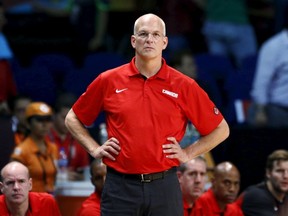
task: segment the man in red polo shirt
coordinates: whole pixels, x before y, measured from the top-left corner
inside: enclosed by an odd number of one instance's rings
[[[240,185],[240,174],[236,166],[229,162],[222,162],[215,167],[214,172],[214,176],[212,180],[212,187],[208,191],[203,194],[197,199],[193,208],[191,216],[244,216],[240,207],[235,202],[239,191]]]
[[[162,52],[168,44],[168,38],[166,37],[165,24],[162,19],[153,14],[145,14],[136,20],[134,26],[134,33],[131,37],[131,43],[135,51],[135,56],[130,63],[121,66],[107,71],[99,75],[89,86],[76,102],[66,116],[66,125],[73,135],[93,158],[103,158],[103,162],[107,165],[107,175],[101,201],[101,215],[126,215],[159,215],[174,216],[183,214],[182,196],[176,172],[176,168],[181,162],[185,162],[213,148],[227,138],[229,133],[229,127],[220,112],[206,94],[194,80],[184,75],[180,72],[168,66],[162,56]],[[108,135],[108,140],[101,146],[92,138],[85,126],[91,125],[102,110],[105,112]],[[182,149],[178,143],[184,135],[188,119],[192,122],[202,136],[194,144]]]
[[[194,205],[194,203],[203,193],[205,188],[205,184],[207,180],[207,167],[206,160],[201,156],[198,157],[193,159],[185,163],[182,163],[178,168],[178,172],[177,172],[183,198],[183,206],[184,216],[190,216]]]
[[[95,187],[95,191],[82,203],[81,207],[78,212],[77,216],[100,216],[101,214],[100,206],[102,190],[103,190],[103,186],[105,181],[106,175],[107,169],[106,171],[106,166],[102,161],[101,159],[96,159],[91,163],[90,168],[91,182]]]
[[[43,193],[29,192],[32,188],[32,180],[29,174],[28,168],[21,163],[15,161],[7,164],[1,171],[0,187],[3,194],[4,195],[0,195],[0,215],[3,216],[19,215],[20,216],[61,216],[60,212],[56,202],[53,197],[53,196],[47,193]]]

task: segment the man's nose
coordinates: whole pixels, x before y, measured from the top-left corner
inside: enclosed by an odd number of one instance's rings
[[[149,33],[147,35],[147,41],[150,41],[148,42],[153,41],[154,41],[154,39],[153,34]]]
[[[19,184],[20,183],[16,182],[14,183],[14,187],[12,188],[17,189],[19,188]]]
[[[237,185],[239,184],[231,184],[230,189],[229,187],[229,191],[233,191],[231,192],[237,191],[239,186]]]
[[[204,177],[200,174],[197,174],[195,177],[195,181],[197,182],[201,182],[203,178]]]

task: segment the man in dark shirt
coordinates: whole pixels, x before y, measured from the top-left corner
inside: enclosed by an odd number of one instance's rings
[[[271,216],[275,215],[280,216],[287,216],[288,212],[288,150],[276,150],[268,156],[266,164],[266,180],[259,184],[251,186],[244,191],[239,198],[238,201],[242,205],[242,209],[245,216]]]

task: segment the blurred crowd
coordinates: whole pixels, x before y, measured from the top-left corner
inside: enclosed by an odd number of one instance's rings
[[[67,157],[67,181],[80,181],[84,179],[84,171],[92,162],[91,158],[70,134],[64,124],[65,117],[78,96],[84,91],[88,83],[101,72],[130,60],[134,53],[128,37],[133,33],[133,21],[142,14],[149,12],[157,14],[165,21],[169,40],[169,45],[162,55],[171,66],[197,81],[219,108],[231,126],[243,125],[254,128],[288,128],[288,119],[288,4],[288,0],[123,0],[39,0],[31,1],[1,0],[0,5],[0,137],[5,147],[0,154],[1,169],[10,159],[22,162],[28,169],[33,182],[32,192],[45,192],[53,194],[59,168],[57,164],[61,148]],[[264,209],[257,207],[261,201],[257,200],[259,195],[266,196],[268,205],[281,215],[287,214],[287,188],[288,182],[287,151],[281,150],[272,153],[267,160],[265,181],[258,185],[242,189],[239,198],[240,184],[240,173],[235,165],[228,161],[215,164],[211,152],[180,166],[178,170],[178,176],[182,191],[186,215],[206,215],[208,209],[221,212],[225,215],[242,215],[241,211],[248,215],[257,210],[264,210],[257,215],[265,215]],[[200,136],[190,122],[181,144],[182,148]],[[103,120],[101,115],[99,120],[89,129],[96,140],[99,140],[99,125]],[[103,184],[105,172],[102,167],[99,175]],[[92,183],[98,185],[91,168]],[[90,166],[104,166],[98,160]],[[274,211],[269,209],[267,216]],[[98,194],[95,199],[100,199]]]

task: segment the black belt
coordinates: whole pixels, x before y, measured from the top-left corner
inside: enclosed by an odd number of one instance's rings
[[[115,174],[124,178],[130,179],[137,180],[144,183],[149,183],[155,180],[162,179],[164,179],[165,176],[171,173],[175,173],[176,171],[176,167],[172,167],[171,169],[160,172],[145,174],[127,174],[121,173],[112,168],[108,167],[107,168],[107,172]]]

